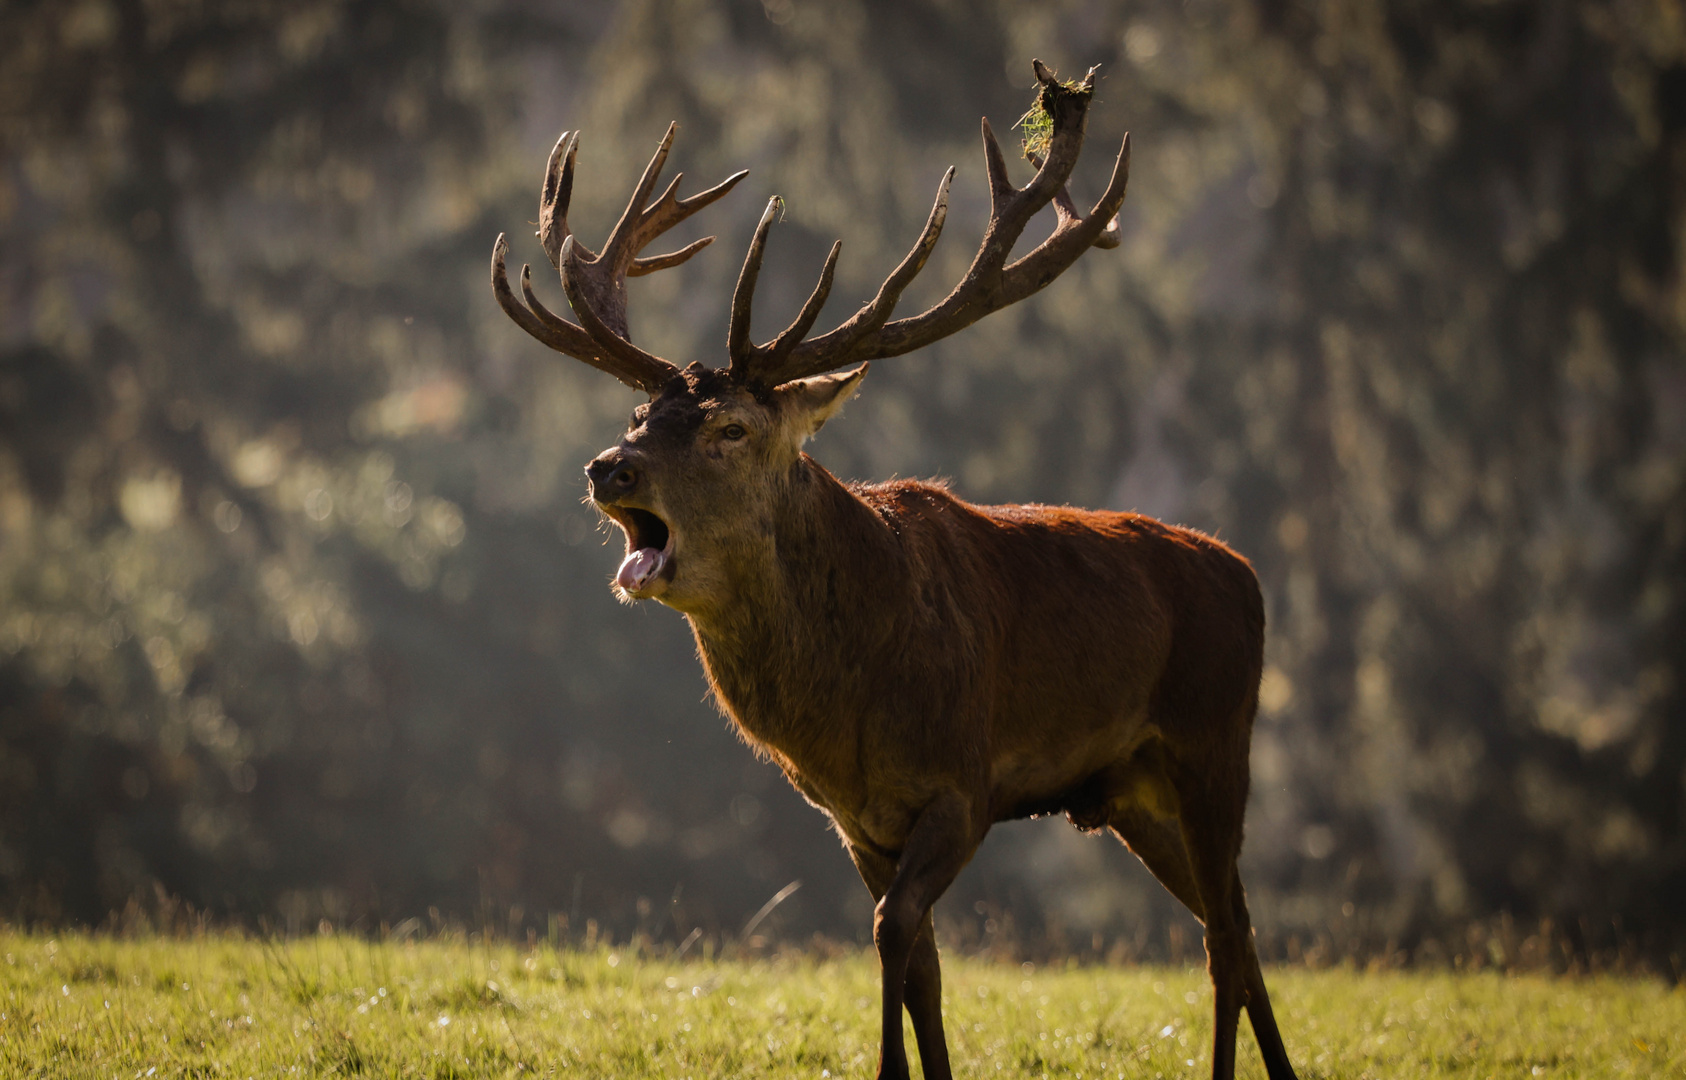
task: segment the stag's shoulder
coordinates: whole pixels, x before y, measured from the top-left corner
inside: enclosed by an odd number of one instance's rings
[[[896,479],[882,482],[850,484],[849,491],[893,534],[902,552],[917,559],[934,559],[940,562],[964,561],[986,556],[1000,543],[1001,527],[989,517],[989,508],[970,503],[953,494],[944,478],[928,479]]]
[[[877,482],[853,482],[847,485],[849,493],[866,505],[880,518],[898,532],[905,526],[917,527],[922,523],[953,517],[956,513],[967,514],[975,513],[978,509],[953,494],[945,478],[915,479],[897,479]]]

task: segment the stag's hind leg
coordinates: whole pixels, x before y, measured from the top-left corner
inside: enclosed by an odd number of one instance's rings
[[[1217,1080],[1233,1078],[1236,1031],[1241,1007],[1246,1006],[1271,1080],[1290,1080],[1294,1075],[1278,1032],[1258,963],[1249,916],[1237,866],[1241,840],[1246,788],[1245,753],[1233,764],[1240,776],[1225,776],[1222,761],[1179,776],[1180,822],[1193,880],[1205,911],[1207,961],[1214,993],[1213,1077]]]
[[[1231,887],[1236,920],[1245,931],[1247,950],[1246,985],[1246,1006],[1249,1019],[1271,1080],[1297,1080],[1276,1022],[1258,959],[1241,881],[1237,871]]]
[[[1205,945],[1214,997],[1214,1024],[1212,1054],[1213,1080],[1233,1080],[1238,1018],[1247,998],[1247,938],[1250,928],[1237,920],[1234,887],[1236,882],[1235,861],[1239,848],[1239,830],[1228,829],[1213,806],[1184,806],[1181,824],[1194,882],[1205,916]]]
[[[1233,1077],[1235,1038],[1240,1009],[1247,997],[1245,960],[1236,947],[1238,936],[1228,891],[1216,897],[1209,886],[1205,888],[1199,868],[1190,855],[1185,833],[1175,820],[1162,819],[1138,807],[1127,807],[1113,813],[1111,826],[1158,880],[1204,924],[1209,971],[1214,989],[1213,1073],[1215,1080],[1229,1080]],[[1215,918],[1207,914],[1214,900],[1220,915]]]
[[[1165,887],[1205,925],[1209,968],[1214,988],[1213,1076],[1226,1080],[1233,1075],[1234,1046],[1240,1008],[1245,1004],[1271,1080],[1295,1080],[1271,1009],[1253,943],[1250,921],[1235,861],[1240,841],[1239,810],[1232,810],[1233,824],[1224,820],[1223,808],[1231,803],[1221,793],[1188,791],[1171,798],[1151,796],[1170,787],[1163,758],[1152,752],[1133,764],[1130,789],[1149,796],[1115,803],[1107,823]],[[1218,917],[1206,914],[1216,904]],[[1206,856],[1198,859],[1190,854],[1197,851]],[[1139,770],[1149,770],[1145,781]]]
[[[1108,823],[1114,832],[1154,875],[1158,881],[1204,925],[1205,914],[1183,843],[1181,831],[1175,820],[1159,818],[1137,807],[1132,806],[1114,810]]]

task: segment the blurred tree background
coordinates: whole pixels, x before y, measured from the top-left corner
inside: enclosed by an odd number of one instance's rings
[[[543,927],[554,916],[673,939],[696,927],[730,934],[787,880],[807,883],[774,917],[780,934],[864,937],[871,905],[821,820],[739,745],[709,703],[683,620],[656,605],[619,608],[605,585],[620,555],[585,506],[581,465],[613,440],[637,397],[608,377],[542,349],[502,316],[485,280],[493,237],[509,232],[517,261],[544,261],[529,234],[544,157],[563,127],[584,129],[573,223],[598,243],[670,119],[688,192],[748,166],[746,188],[684,227],[723,241],[682,269],[633,284],[633,337],[661,356],[721,363],[729,288],[765,195],[787,199],[761,284],[760,327],[782,325],[801,302],[833,237],[846,240],[828,327],[868,296],[918,230],[943,167],[959,164],[947,235],[904,309],[942,295],[967,264],[987,210],[977,117],[1005,131],[1030,101],[1032,55],[1070,76],[1104,65],[1077,199],[1095,197],[1124,130],[1134,131],[1135,167],[1121,250],[1092,253],[1047,292],[921,354],[883,363],[815,453],[842,477],[946,474],[966,498],[1132,508],[1216,532],[1256,562],[1272,618],[1246,859],[1255,916],[1273,949],[1293,935],[1425,948],[1479,919],[1552,917],[1583,948],[1622,938],[1663,956],[1686,942],[1686,17],[1672,0],[1414,2],[633,0],[618,6],[541,2],[61,0],[0,7],[0,910],[19,919],[92,922],[159,889],[216,914],[286,926],[398,920],[427,911]],[[1157,950],[1187,920],[1122,849],[1051,821],[1001,827],[940,909],[949,941]]]

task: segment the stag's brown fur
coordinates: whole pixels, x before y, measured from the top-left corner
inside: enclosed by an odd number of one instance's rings
[[[947,1075],[929,908],[997,821],[1063,811],[1081,828],[1111,827],[1210,929],[1215,981],[1231,983],[1227,1009],[1249,1006],[1273,1064],[1286,1064],[1263,991],[1235,866],[1248,787],[1247,757],[1262,662],[1264,614],[1258,586],[1248,562],[1212,537],[1135,514],[1030,505],[988,507],[965,503],[940,484],[909,481],[845,486],[802,450],[803,443],[857,387],[866,370],[802,380],[771,389],[739,386],[729,374],[692,365],[635,415],[626,436],[591,465],[594,499],[627,530],[629,554],[640,543],[637,511],[656,516],[673,533],[671,571],[642,592],[687,614],[716,698],[746,740],[776,760],[794,786],[829,815],[880,903],[875,931],[881,950],[908,954],[905,990],[929,1077]],[[891,996],[887,963],[885,1074],[901,1075],[899,995]],[[607,476],[635,475],[625,490],[608,491]],[[905,877],[911,901],[899,908],[894,886]]]
[[[777,554],[741,577],[752,585],[721,615],[691,617],[712,687],[747,739],[771,754],[809,798],[832,815],[846,840],[886,855],[899,851],[916,814],[944,789],[966,792],[980,831],[995,822],[1061,810],[1093,828],[1115,803],[1174,814],[1174,786],[1161,783],[1160,762],[1226,777],[1225,796],[1237,818],[1246,796],[1245,754],[1262,659],[1263,611],[1256,581],[1246,561],[1212,538],[1136,515],[1039,506],[980,507],[964,502],[941,486],[910,481],[846,487],[805,454],[788,481],[770,526]],[[1168,738],[1176,755],[1137,752]]]
[[[681,200],[674,185],[649,202],[675,131],[670,127],[600,256],[580,248],[566,223],[578,134],[566,132],[552,153],[541,200],[540,236],[583,327],[552,314],[533,294],[524,268],[520,302],[506,279],[503,237],[494,248],[491,283],[501,305],[530,335],[650,393],[619,442],[588,465],[593,501],[626,531],[627,555],[614,581],[624,599],[656,599],[688,617],[715,696],[748,741],[775,759],[799,791],[829,815],[876,901],[874,935],[882,965],[881,1078],[908,1076],[901,1010],[910,1014],[927,1080],[949,1078],[931,909],[996,821],[1063,810],[1082,829],[1111,828],[1204,924],[1214,994],[1213,1077],[1232,1077],[1238,1012],[1246,1007],[1272,1080],[1293,1080],[1260,972],[1237,866],[1248,783],[1248,750],[1262,663],[1264,616],[1258,585],[1246,561],[1213,538],[1137,515],[1030,505],[989,507],[967,504],[936,483],[842,485],[801,448],[856,390],[870,360],[915,350],[1043,287],[1092,246],[1115,246],[1130,157],[1127,137],[1105,194],[1085,219],[1064,188],[1081,146],[1094,77],[1067,85],[1033,61],[1054,134],[1030,184],[1016,188],[986,120],[982,126],[991,195],[991,218],[967,276],[942,301],[918,315],[891,320],[899,295],[930,256],[946,217],[949,170],[920,238],[871,301],[831,332],[806,340],[830,287],[839,249],[834,246],[813,293],[789,328],[763,347],[749,337],[753,293],[777,199],[760,220],[732,302],[727,368],[677,367],[626,340],[624,278],[684,262],[706,239],[664,256],[638,257],[645,245],[742,178]],[[1053,234],[1021,259],[1007,261],[1025,224],[1051,201],[1058,220]]]

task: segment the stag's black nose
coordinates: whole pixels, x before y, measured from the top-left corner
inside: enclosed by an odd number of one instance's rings
[[[612,450],[598,457],[588,464],[585,471],[591,486],[591,497],[597,502],[610,503],[631,493],[638,485],[641,475],[638,469],[617,450]]]

